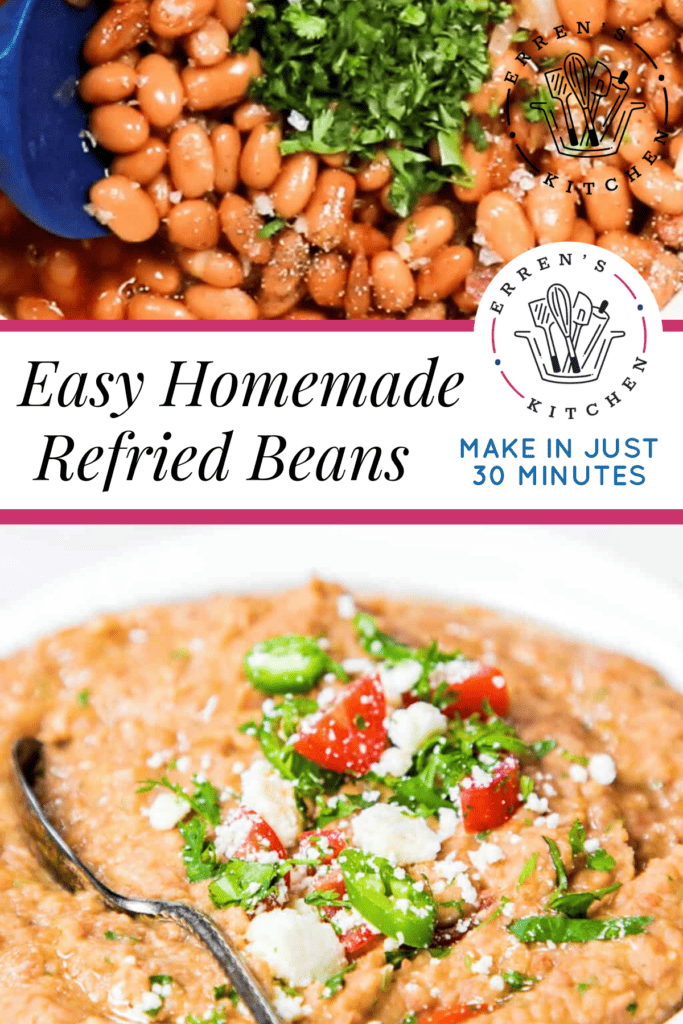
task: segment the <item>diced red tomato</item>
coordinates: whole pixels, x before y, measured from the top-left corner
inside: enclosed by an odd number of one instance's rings
[[[453,718],[457,712],[463,719],[476,712],[482,712],[483,704],[486,700],[494,713],[499,716],[506,716],[509,710],[509,694],[503,677],[497,668],[479,665],[472,675],[457,683],[448,683],[447,692],[453,694],[454,701],[441,709],[447,717]],[[409,692],[403,695],[403,706],[407,706],[421,699]],[[438,683],[432,685],[432,692],[436,691]]]
[[[361,924],[339,936],[347,955],[351,959],[361,955],[382,936],[368,926]],[[318,891],[325,892],[329,891],[331,896],[339,899],[346,895],[346,884],[339,868],[334,868],[327,874],[322,876],[313,882],[313,888]],[[334,906],[320,908],[326,918],[331,919],[339,912],[341,908]]]
[[[480,1004],[456,1004],[449,1007],[445,1007],[423,1013],[418,1016],[418,1024],[459,1024],[464,1021],[468,1020],[489,1009],[488,1006]]]
[[[478,833],[497,828],[512,816],[520,804],[520,766],[517,758],[509,753],[491,772],[491,782],[483,785],[479,784],[469,775],[460,785],[460,800],[465,830],[469,833]]]
[[[285,849],[277,835],[270,825],[256,812],[241,805],[228,821],[241,830],[241,824],[244,823],[244,837],[240,835],[238,844],[230,856],[236,859],[258,861],[260,854],[276,852],[278,859],[286,859],[287,854]]]
[[[322,767],[344,774],[364,775],[379,758],[386,745],[386,703],[383,689],[378,676],[368,676],[347,687],[339,701],[328,710],[316,716],[308,725],[304,722],[294,748],[299,753]]]
[[[330,828],[313,830],[302,833],[300,840],[300,854],[304,856],[313,855],[320,858],[320,864],[327,865],[331,863],[347,845],[347,840],[344,832],[340,829],[332,827]],[[330,848],[329,854],[321,856],[322,850]]]

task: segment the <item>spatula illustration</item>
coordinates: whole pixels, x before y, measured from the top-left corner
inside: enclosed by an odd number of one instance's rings
[[[573,93],[583,112],[587,127],[590,141],[592,146],[599,146],[599,141],[592,116],[591,107],[591,72],[585,59],[581,54],[572,53],[567,55],[564,62],[564,71]]]
[[[554,373],[560,373],[560,365],[554,341],[548,328],[551,321],[551,314],[546,297],[542,297],[529,303],[529,307],[534,325],[535,327],[543,332],[545,336],[547,348],[550,354],[551,365]]]
[[[572,338],[572,305],[568,290],[562,285],[558,283],[548,287],[547,298],[549,309],[560,331],[565,339],[570,358],[570,367],[575,374],[580,373],[580,368]]]

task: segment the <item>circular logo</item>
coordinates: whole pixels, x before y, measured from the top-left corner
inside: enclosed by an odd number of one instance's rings
[[[661,317],[652,292],[634,268],[611,252],[589,244],[569,242],[540,246],[522,254],[501,269],[485,291],[475,319],[475,334],[478,344],[489,351],[490,363],[502,387],[532,413],[557,420],[575,420],[605,414],[633,398],[646,379],[649,362],[662,330]]]

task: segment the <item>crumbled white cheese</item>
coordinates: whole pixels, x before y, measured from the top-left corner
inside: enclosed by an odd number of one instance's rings
[[[391,747],[383,752],[378,762],[371,766],[371,770],[381,777],[389,775],[399,778],[404,776],[408,771],[412,762],[412,757],[410,753],[397,747]]]
[[[150,825],[157,830],[170,830],[187,815],[191,807],[190,803],[186,800],[169,791],[165,791],[158,794],[150,807],[142,810],[143,814],[149,818]]]
[[[585,840],[584,845],[584,851],[589,854],[596,852],[600,847],[600,841],[594,838],[590,838]]]
[[[448,719],[433,705],[425,702],[419,701],[406,708],[401,708],[394,711],[389,720],[387,731],[390,739],[395,746],[407,752],[412,756],[428,737],[445,732],[448,724]]]
[[[412,659],[407,659],[392,667],[380,667],[380,674],[381,681],[387,700],[391,703],[395,703],[401,696],[415,685],[421,676],[423,667],[416,661]]]
[[[439,824],[437,834],[439,838],[442,842],[453,836],[457,828],[458,820],[458,814],[454,809],[441,807],[438,812],[438,816]]]
[[[262,193],[253,197],[253,206],[257,213],[262,216],[273,216],[275,212],[272,201],[269,195]]]
[[[545,797],[539,797],[535,792],[531,792],[527,798],[526,803],[527,808],[532,812],[541,813],[547,812],[549,808],[548,801]]]
[[[472,963],[470,968],[473,973],[483,975],[489,975],[493,964],[493,958],[489,955],[484,955]]]
[[[468,852],[468,857],[476,869],[483,873],[488,866],[504,859],[504,853],[496,843],[482,842],[478,849]]]
[[[173,749],[164,749],[154,752],[146,761],[147,766],[153,769],[157,769],[168,763],[171,759],[173,755]]]
[[[385,858],[397,865],[409,864],[434,860],[440,851],[441,843],[437,835],[428,825],[425,820],[407,814],[397,805],[380,803],[362,811],[352,820],[352,830],[355,843],[365,851]]]
[[[587,782],[588,778],[588,771],[584,766],[577,764],[571,764],[568,769],[570,778],[575,782],[579,784]]]
[[[300,987],[308,985],[315,981],[323,982],[342,969],[346,962],[343,946],[329,923],[323,922],[308,907],[299,905],[295,908],[279,909],[259,914],[251,922],[246,932],[248,954],[266,962],[275,977],[282,978],[289,986]]]
[[[280,1017],[285,1021],[291,1022],[297,1020],[306,1015],[310,1014],[310,1009],[304,1005],[303,996],[295,996],[289,995],[279,988],[275,988],[274,1001],[275,1009]]]
[[[615,781],[617,772],[615,763],[610,754],[598,754],[591,756],[588,767],[588,771],[593,781],[605,786],[610,785]]]
[[[265,759],[258,759],[241,775],[242,791],[242,803],[249,808],[258,812],[273,829],[284,846],[289,848],[294,846],[302,829],[302,820],[295,801],[293,784],[288,780],[283,779],[269,764]]]
[[[498,992],[502,992],[505,987],[505,981],[501,975],[493,975],[490,979],[489,984],[492,990]]]
[[[355,602],[352,596],[348,594],[342,594],[337,599],[337,612],[340,618],[345,619],[352,619],[356,613],[356,607]]]
[[[287,121],[296,131],[306,131],[310,124],[309,120],[301,113],[293,108],[288,116]]]
[[[146,630],[141,628],[130,629],[128,636],[129,642],[136,644],[140,644],[146,642],[148,635]]]
[[[375,667],[373,662],[366,658],[360,657],[343,659],[342,666],[347,673],[351,675],[361,675],[375,672]]]
[[[215,694],[209,697],[203,709],[199,713],[199,718],[204,722],[209,722],[213,715],[218,705],[218,696]]]

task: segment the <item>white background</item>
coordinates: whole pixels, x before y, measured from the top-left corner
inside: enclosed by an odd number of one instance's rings
[[[154,334],[56,335],[5,332],[0,397],[3,419],[2,452],[3,473],[0,507],[11,508],[613,508],[680,508],[680,381],[683,375],[683,349],[680,336],[670,333],[648,351],[648,369],[621,405],[571,425],[533,415],[502,381],[489,352],[469,333],[441,333],[263,334],[171,334],[160,340]],[[428,356],[439,355],[441,376],[460,370],[467,375],[454,409],[297,409],[293,408],[159,409],[168,382],[171,359],[187,359],[190,352],[192,360],[213,359],[217,369],[238,373],[288,370],[291,379],[315,370],[319,373],[365,370],[371,378],[397,369],[408,376],[426,370]],[[221,431],[235,429],[230,476],[226,482],[153,483],[148,474],[132,485],[119,477],[109,494],[102,493],[101,482],[34,483],[47,433],[75,435],[79,454],[95,444],[110,445],[121,430],[135,430],[137,443],[159,446],[165,429],[174,434],[170,447],[196,444],[202,451],[222,441]],[[459,458],[460,438],[537,438],[541,453],[548,437],[572,438],[581,468],[590,462],[577,453],[604,436],[611,447],[616,439],[658,437],[654,460],[643,462],[648,479],[644,486],[599,486],[533,487],[516,483],[520,461],[505,460],[506,478],[502,486],[474,487],[474,457]],[[261,433],[280,433],[289,440],[288,452],[312,444],[319,453],[331,445],[381,445],[386,452],[401,444],[410,448],[405,477],[399,482],[328,482],[247,482]],[[70,370],[145,372],[148,379],[136,407],[118,419],[109,419],[109,409],[15,408],[25,389],[29,359],[60,359],[60,379]],[[629,464],[629,459],[593,461]]]

